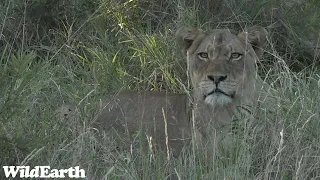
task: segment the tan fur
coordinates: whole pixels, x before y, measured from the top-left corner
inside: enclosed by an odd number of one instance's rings
[[[106,130],[115,129],[120,136],[131,140],[130,145],[138,133],[140,133],[140,137],[146,138],[152,138],[152,147],[159,146],[164,150],[171,149],[172,146],[178,152],[171,152],[177,155],[185,143],[191,136],[189,126],[189,120],[187,111],[187,98],[185,95],[173,94],[162,92],[122,92],[122,93],[112,96],[107,97],[99,106],[100,112],[94,126],[101,130]]]

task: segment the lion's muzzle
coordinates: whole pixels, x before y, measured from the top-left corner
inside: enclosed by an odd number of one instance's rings
[[[235,92],[236,83],[232,82],[228,79],[227,75],[224,76],[220,75],[208,75],[206,79],[199,84],[204,96],[204,102],[205,102],[210,105],[215,106],[223,106],[227,104],[231,103],[235,96]]]

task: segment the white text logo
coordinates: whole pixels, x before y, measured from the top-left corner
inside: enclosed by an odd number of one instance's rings
[[[51,169],[50,166],[36,166],[32,169],[28,166],[3,166],[4,171],[5,175],[8,179],[10,177],[14,178],[18,175],[21,178],[67,178],[65,177],[74,178],[85,178],[85,171],[84,169],[80,169],[79,166],[73,167],[71,167],[67,169]]]

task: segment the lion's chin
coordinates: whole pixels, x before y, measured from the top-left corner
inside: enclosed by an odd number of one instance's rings
[[[205,97],[204,102],[209,105],[213,107],[214,107],[221,106],[219,107],[224,106],[230,104],[232,102],[232,98],[229,96],[219,93],[215,93],[210,95],[209,95]]]

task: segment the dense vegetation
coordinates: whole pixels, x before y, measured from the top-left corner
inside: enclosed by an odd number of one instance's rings
[[[319,117],[320,101],[319,51],[320,0],[268,0],[197,0],[19,0],[2,0],[0,4],[0,165],[49,165],[55,168],[66,168],[79,165],[86,170],[88,179],[110,178],[115,179],[240,179],[315,179],[320,177],[320,127]],[[168,160],[160,155],[146,154],[141,152],[125,153],[112,149],[109,139],[96,139],[90,124],[96,112],[95,101],[105,94],[114,92],[120,89],[159,91],[182,93],[189,89],[186,74],[186,62],[175,44],[174,35],[178,27],[183,25],[199,27],[205,30],[216,28],[229,28],[239,32],[245,26],[258,25],[266,27],[270,31],[265,55],[259,64],[259,74],[280,92],[279,108],[274,117],[267,117],[263,112],[259,112],[259,120],[247,126],[243,133],[235,135],[233,144],[219,157],[204,161],[201,150],[187,152],[178,158]],[[81,116],[75,121],[64,121],[56,117],[56,111],[64,103],[76,104]],[[3,175],[1,167],[0,180]]]

